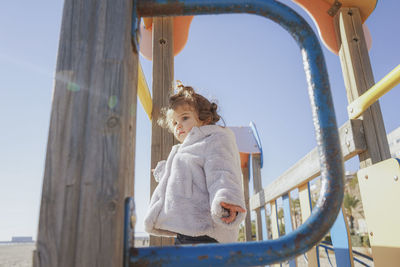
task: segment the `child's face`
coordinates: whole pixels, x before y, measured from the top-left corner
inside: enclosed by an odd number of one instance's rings
[[[176,108],[176,109],[172,111],[171,117],[171,121],[174,135],[177,140],[182,143],[185,139],[186,137],[193,127],[197,126],[201,126],[205,124],[204,123],[200,121],[196,112],[190,106],[186,105],[181,105]]]

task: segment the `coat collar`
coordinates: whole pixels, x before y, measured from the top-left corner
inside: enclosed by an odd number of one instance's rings
[[[181,148],[192,144],[210,135],[218,132],[222,132],[226,130],[226,128],[216,125],[204,125],[206,126],[194,127],[192,129],[186,137],[183,143],[179,145]]]

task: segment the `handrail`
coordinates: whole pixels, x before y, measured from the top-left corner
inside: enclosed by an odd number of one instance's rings
[[[141,0],[136,2],[137,12],[141,17],[152,16],[170,16],[233,13],[246,13],[259,15],[270,19],[279,24],[291,34],[300,47],[307,80],[315,131],[319,152],[322,178],[321,195],[311,215],[306,222],[297,229],[289,234],[274,240],[256,242],[187,246],[135,248],[130,248],[130,265],[141,266],[200,266],[204,265],[233,266],[264,265],[282,261],[303,253],[307,251],[320,241],[332,226],[339,212],[343,197],[343,164],[337,127],[324,57],[318,40],[311,28],[303,18],[290,8],[279,2],[271,0],[221,0],[214,3],[210,1],[188,0],[167,1],[163,0]]]
[[[320,166],[318,160],[319,159],[317,146],[315,147],[292,166],[286,170],[271,183],[255,194],[250,199],[250,208],[253,210],[257,209],[291,191],[319,176],[320,174]],[[339,128],[339,132],[342,154],[344,161],[346,161],[357,155],[363,153],[366,149],[366,144],[363,127],[362,120],[357,119],[347,121]]]
[[[348,110],[349,118],[352,119],[358,118],[361,114],[380,98],[382,96],[393,88],[400,83],[400,65],[395,68],[388,74],[363,94],[348,105]]]

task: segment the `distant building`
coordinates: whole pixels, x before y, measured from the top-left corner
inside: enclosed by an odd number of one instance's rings
[[[387,137],[388,141],[390,150],[391,156],[392,157],[400,158],[400,127],[397,128],[387,135]]]
[[[13,238],[12,236],[11,242],[16,243],[24,243],[33,242],[33,238],[30,236],[14,236]]]

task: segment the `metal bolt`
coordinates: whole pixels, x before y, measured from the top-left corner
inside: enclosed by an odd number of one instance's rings
[[[373,232],[370,232],[370,236],[373,236]]]
[[[167,42],[165,41],[167,40],[161,39],[159,40],[160,44],[165,44]]]
[[[365,175],[365,179],[368,179],[368,175]]]
[[[396,174],[394,177],[395,182],[396,181],[398,181],[398,176]]]
[[[350,108],[350,113],[353,113],[354,109],[353,111],[353,108]]]
[[[347,135],[348,131],[348,128],[345,128],[345,132]]]
[[[350,146],[350,142],[348,141],[346,141],[346,146],[350,147],[348,146]]]

